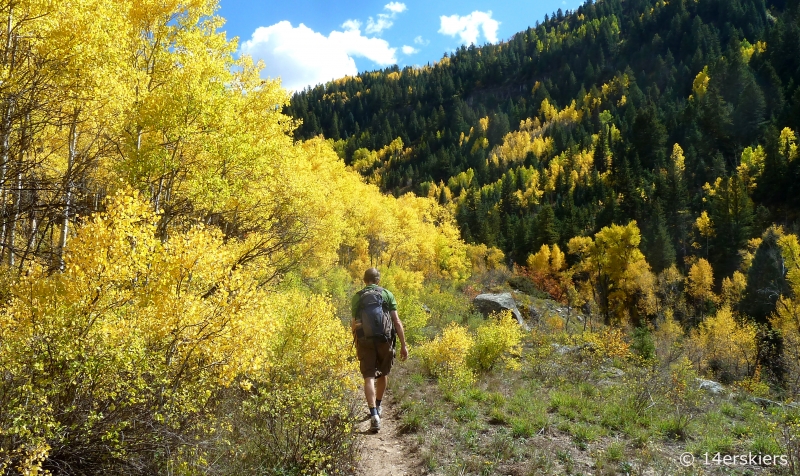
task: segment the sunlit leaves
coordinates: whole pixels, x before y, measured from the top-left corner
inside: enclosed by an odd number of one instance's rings
[[[690,268],[687,280],[687,289],[689,294],[696,299],[702,302],[708,301],[712,301],[716,299],[712,289],[714,284],[713,271],[708,261],[701,258],[695,263]]]
[[[702,322],[696,332],[692,334],[692,339],[697,347],[701,350],[700,364],[701,368],[715,367],[719,370],[726,372],[732,377],[742,377],[750,374],[756,364],[756,330],[753,324],[742,322],[737,322],[729,306],[724,306],[714,315]]]
[[[578,256],[580,260],[575,267],[576,272],[584,274],[594,290],[596,295],[595,299],[608,320],[619,322],[625,322],[634,315],[641,313],[647,314],[654,311],[655,301],[654,297],[655,279],[639,247],[641,235],[635,221],[625,226],[615,225],[601,229],[595,236],[594,240],[588,237],[576,237],[569,240],[569,252]]]
[[[694,94],[698,99],[702,99],[706,93],[709,85],[710,78],[707,65],[703,70],[698,74],[694,80],[692,88]]]

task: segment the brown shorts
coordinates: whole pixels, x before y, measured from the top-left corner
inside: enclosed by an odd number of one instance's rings
[[[392,342],[376,342],[368,340],[359,340],[357,346],[357,356],[359,360],[361,373],[364,378],[377,378],[389,374],[391,369],[395,354]]]

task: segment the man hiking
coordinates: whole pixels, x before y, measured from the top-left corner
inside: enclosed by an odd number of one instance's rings
[[[401,360],[405,360],[408,354],[403,327],[397,312],[397,303],[392,293],[378,285],[380,281],[380,272],[375,268],[370,268],[365,271],[363,279],[366,286],[353,296],[351,304],[352,316],[351,326],[355,341],[356,351],[360,364],[360,370],[364,380],[364,391],[370,414],[371,423],[370,427],[373,432],[379,431],[382,412],[381,403],[387,384],[387,377],[391,369],[395,353],[395,336],[399,337],[401,345],[400,354]]]

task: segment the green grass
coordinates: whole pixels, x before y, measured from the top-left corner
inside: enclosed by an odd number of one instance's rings
[[[707,453],[714,454],[718,453],[725,454],[733,454],[736,450],[735,442],[734,438],[729,435],[702,435],[697,441],[690,443],[687,447],[688,451],[696,455]]]
[[[473,405],[458,407],[453,414],[456,421],[463,423],[468,423],[474,421],[478,418],[479,414],[478,408]]]
[[[512,431],[512,435],[519,438],[529,438],[534,436],[543,428],[540,425],[528,418],[512,417],[510,420]]]
[[[787,451],[776,427],[787,418],[788,410],[777,408],[762,409],[742,394],[734,398],[712,396],[689,387],[682,393],[672,393],[674,384],[669,366],[651,361],[591,358],[575,354],[560,355],[552,351],[551,342],[570,343],[567,334],[528,335],[520,371],[500,369],[478,374],[478,380],[467,388],[445,391],[422,372],[414,359],[398,367],[399,377],[393,380],[401,406],[401,429],[413,434],[419,448],[418,455],[427,471],[442,474],[530,475],[537,474],[694,474],[674,465],[681,452],[736,454],[749,451],[765,454],[783,454]],[[439,322],[477,320],[466,307],[460,307],[455,315],[445,316],[442,310],[450,306],[454,309],[462,305],[461,301],[438,295]],[[623,371],[622,376],[608,370],[612,365]],[[709,470],[706,474],[723,474]]]
[[[426,412],[423,406],[418,402],[411,401],[409,402],[404,402],[401,406],[401,421],[400,428],[402,432],[409,433],[414,433],[419,431],[425,429],[427,423]]]
[[[587,450],[588,444],[598,440],[605,432],[601,426],[581,422],[569,425],[569,432],[572,436],[573,441],[580,450]]]
[[[748,450],[754,453],[770,454],[774,455],[777,454],[781,454],[785,451],[783,449],[774,436],[770,435],[756,435],[750,443]]]

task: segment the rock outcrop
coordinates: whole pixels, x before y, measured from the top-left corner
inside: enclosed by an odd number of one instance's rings
[[[501,294],[481,294],[475,297],[473,304],[478,311],[487,316],[494,312],[500,312],[506,310],[510,311],[523,329],[529,330],[528,326],[523,319],[515,301],[510,293],[503,293]]]

